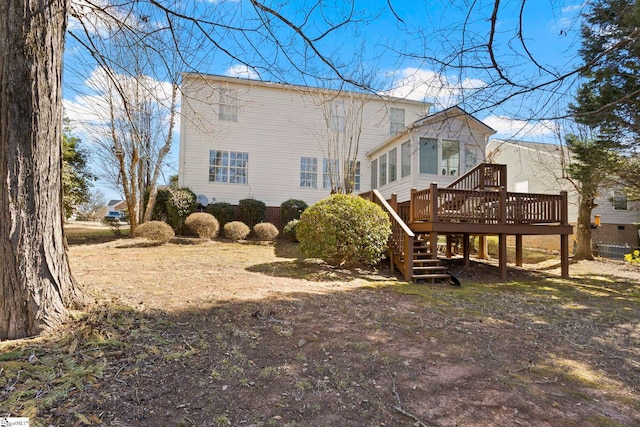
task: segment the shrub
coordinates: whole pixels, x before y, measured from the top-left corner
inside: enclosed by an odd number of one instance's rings
[[[220,227],[224,227],[225,224],[234,220],[235,218],[235,208],[231,204],[224,202],[216,202],[207,206],[207,212],[214,216],[218,220]]]
[[[149,240],[160,243],[165,243],[175,236],[175,234],[171,226],[161,221],[151,221],[146,223],[141,224],[136,227],[133,233],[135,237],[143,238]]]
[[[279,231],[276,226],[270,223],[265,222],[256,224],[253,228],[253,232],[259,240],[266,241],[271,241],[275,240],[279,233]]]
[[[286,224],[283,230],[283,235],[293,241],[298,241],[297,237],[296,236],[296,231],[299,220],[297,219],[293,219]]]
[[[246,238],[250,234],[250,229],[247,225],[242,222],[238,221],[233,221],[226,224],[223,228],[225,237],[233,241],[241,240]]]
[[[202,239],[210,239],[216,236],[219,230],[219,222],[212,214],[201,212],[197,213],[193,213],[186,218],[185,223],[189,229],[197,234]]]
[[[266,212],[266,207],[265,203],[251,198],[239,200],[238,212],[240,221],[246,224],[251,228],[256,224],[264,221]]]
[[[308,207],[308,206],[304,201],[296,199],[290,199],[280,204],[281,212],[281,216],[283,224],[288,224],[291,220],[295,220],[299,219],[301,215]]]
[[[194,211],[197,204],[197,197],[192,191],[186,188],[177,189],[165,186],[158,189],[156,201],[152,215],[152,219],[160,221],[166,221],[177,233],[186,234],[187,228],[185,224],[186,218]]]
[[[304,211],[297,226],[296,235],[300,242],[300,250],[305,256],[321,258],[329,264],[340,265],[375,264],[383,258],[391,231],[391,225],[387,214],[377,205],[360,197],[352,195],[336,194],[318,202]]]

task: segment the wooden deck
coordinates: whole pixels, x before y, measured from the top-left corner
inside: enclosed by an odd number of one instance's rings
[[[447,254],[451,253],[452,236],[461,236],[464,261],[469,266],[470,235],[482,236],[497,235],[499,239],[499,261],[500,275],[503,280],[507,280],[506,251],[506,238],[510,235],[515,236],[516,248],[516,265],[522,266],[522,235],[559,235],[562,277],[569,277],[568,238],[574,230],[568,222],[568,209],[567,192],[562,192],[558,195],[506,192],[506,165],[481,164],[445,188],[438,188],[436,184],[422,190],[412,190],[409,201],[399,202],[394,194],[389,200],[384,200],[377,189],[360,195],[378,204],[389,213],[392,224],[392,234],[389,245],[392,264],[400,270],[407,281],[419,279],[444,279],[443,271],[438,271],[433,264],[429,264],[429,273],[423,274],[426,269],[424,260],[425,247],[431,259],[437,259],[438,235],[447,235]]]

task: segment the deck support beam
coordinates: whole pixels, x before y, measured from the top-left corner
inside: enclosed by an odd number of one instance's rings
[[[498,249],[499,255],[499,271],[501,280],[507,281],[507,234],[501,233],[499,235]]]
[[[478,258],[481,259],[488,259],[487,240],[485,235],[479,235],[478,238]]]
[[[463,236],[463,240],[462,244],[463,246],[463,250],[464,266],[468,268],[469,266],[470,268],[470,236],[468,233],[464,233]]]
[[[523,261],[522,235],[516,235],[515,238],[515,248],[516,266],[521,267],[522,267]]]
[[[446,237],[446,258],[450,259],[452,256],[452,247],[453,237],[451,234],[447,234]]]
[[[561,238],[561,277],[567,279],[570,277],[569,274],[569,236],[566,234],[564,234],[560,236]]]
[[[431,232],[430,234],[429,232],[430,244],[430,254],[432,259],[437,259],[438,257],[438,233],[436,232]]]

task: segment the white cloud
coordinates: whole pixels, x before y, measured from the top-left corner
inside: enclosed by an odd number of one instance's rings
[[[495,130],[496,130],[499,137],[512,138],[516,137],[521,138],[528,137],[526,138],[536,137],[534,138],[554,137],[557,133],[557,124],[552,121],[530,121],[514,119],[509,117],[493,115],[483,119],[483,122]]]
[[[252,79],[256,80],[260,78],[259,74],[256,71],[245,65],[238,64],[229,68],[225,73],[227,76],[234,77],[238,77]]]
[[[385,91],[384,94],[397,97],[432,102],[438,107],[445,108],[458,104],[467,92],[472,92],[486,86],[485,82],[479,79],[472,79],[466,78],[461,80],[455,76],[447,76],[431,71],[418,69],[413,67],[409,67],[388,75],[393,79],[392,89]]]

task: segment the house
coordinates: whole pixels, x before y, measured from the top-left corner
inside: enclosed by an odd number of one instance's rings
[[[346,187],[381,205],[392,219],[390,258],[407,280],[446,280],[450,277],[438,259],[439,236],[446,237],[446,255],[451,256],[451,243],[454,237],[460,237],[465,264],[469,265],[469,236],[497,235],[499,239],[499,265],[501,278],[506,279],[506,238],[515,235],[516,265],[522,265],[522,236],[527,235],[560,235],[562,276],[568,277],[568,236],[573,231],[566,219],[566,194],[536,195],[506,192],[506,166],[486,164],[484,153],[493,129],[456,106],[430,114],[428,103],[364,93],[340,91],[209,75],[186,73],[183,77],[179,169],[178,183],[213,202],[226,202],[234,205],[246,197],[262,201],[273,210],[289,198],[301,199],[310,204]],[[274,222],[267,209],[268,221]]]
[[[571,162],[571,154],[566,147],[558,145],[521,141],[492,139],[487,146],[487,158],[497,163],[506,164],[509,170],[507,185],[508,191],[521,191],[533,193],[543,193],[568,191],[568,217],[571,224],[576,225],[578,213],[579,195],[571,183],[566,178],[565,166]],[[638,238],[637,225],[640,221],[640,204],[627,200],[624,194],[611,188],[602,188],[596,202],[598,206],[592,211],[592,240],[595,245],[608,245],[637,247],[639,243]],[[557,242],[540,240],[540,236],[530,237],[526,244],[533,247],[540,247],[557,250]]]
[[[402,198],[408,197],[411,188],[424,188],[432,182],[447,184],[484,160],[485,146],[493,130],[457,107],[429,115],[429,103],[383,96],[192,73],[183,75],[183,91],[179,162],[179,184],[207,197],[209,201],[237,204],[240,199],[254,198],[274,207],[291,198],[300,199],[311,204],[329,195],[336,182],[344,181],[341,175],[346,163],[354,160],[353,193],[360,193],[377,187],[386,197],[395,192]],[[357,143],[357,156],[347,156],[343,151],[352,141]]]
[[[126,201],[123,200],[113,199],[107,203],[106,208],[107,212],[112,211],[124,212],[127,210],[127,206]]]

